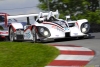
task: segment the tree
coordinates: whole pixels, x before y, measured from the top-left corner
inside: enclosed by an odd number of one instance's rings
[[[97,13],[100,13],[98,12],[95,11],[98,10],[99,4],[98,5],[98,0],[38,0],[40,1],[40,5],[39,3],[38,7],[43,10],[48,11],[48,5],[47,7],[48,3],[46,2],[49,2],[49,7],[51,11],[56,11],[54,10],[58,9],[60,14],[60,18],[65,18],[65,16],[70,14],[72,17],[72,18],[76,18],[77,16],[78,19],[85,18],[89,15],[89,17],[87,17],[92,19],[89,19],[90,21],[91,22],[97,20],[95,19],[93,20],[91,17],[93,16],[97,17],[94,15],[95,13],[96,12],[96,15],[99,15]]]
[[[89,10],[95,12],[97,8],[98,10],[99,7],[99,3],[98,2],[100,1],[96,0],[88,0],[88,1],[90,4],[88,7]]]
[[[72,15],[78,11],[83,11],[85,7],[86,3],[87,4],[89,3],[84,0],[76,0],[78,1],[74,0],[48,0],[49,2],[50,10],[53,10],[51,11],[58,9],[60,13],[64,15],[71,14]],[[40,2],[39,6],[38,7],[43,10],[47,11],[48,7],[47,4],[47,0],[39,0]]]

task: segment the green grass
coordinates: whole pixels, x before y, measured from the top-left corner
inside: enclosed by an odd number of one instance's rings
[[[41,44],[39,43],[35,43],[21,42],[0,42],[0,67],[43,67],[47,65],[49,63],[55,58],[58,56],[59,52],[59,50],[52,46],[48,45]]]

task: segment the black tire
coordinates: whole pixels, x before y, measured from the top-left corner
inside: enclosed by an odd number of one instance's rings
[[[33,26],[32,30],[32,34],[33,38],[32,42],[35,43],[37,42],[37,36],[35,28]]]
[[[9,41],[12,42],[14,41],[14,32],[12,28],[12,26],[9,31]]]
[[[92,38],[91,34],[87,34],[87,36],[84,36],[84,39],[91,39]]]

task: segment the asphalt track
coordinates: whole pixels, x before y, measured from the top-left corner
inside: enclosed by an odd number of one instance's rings
[[[96,65],[98,66],[97,67],[99,67],[98,64],[99,66],[100,64],[100,33],[91,33],[91,34],[93,38],[89,39],[83,39],[79,40],[73,39],[74,40],[70,39],[60,39],[54,42],[49,42],[46,44],[53,44],[66,45],[71,45],[82,46],[90,49],[95,51],[95,55],[93,59],[87,64],[87,67],[96,67],[95,65]]]

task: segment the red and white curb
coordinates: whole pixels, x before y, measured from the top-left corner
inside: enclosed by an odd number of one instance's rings
[[[63,45],[65,46],[61,45],[63,46],[59,45],[53,45],[60,50],[60,55],[54,59],[51,63],[44,67],[80,67],[84,66],[93,58],[95,54],[93,50],[83,47],[79,46],[69,45]]]

